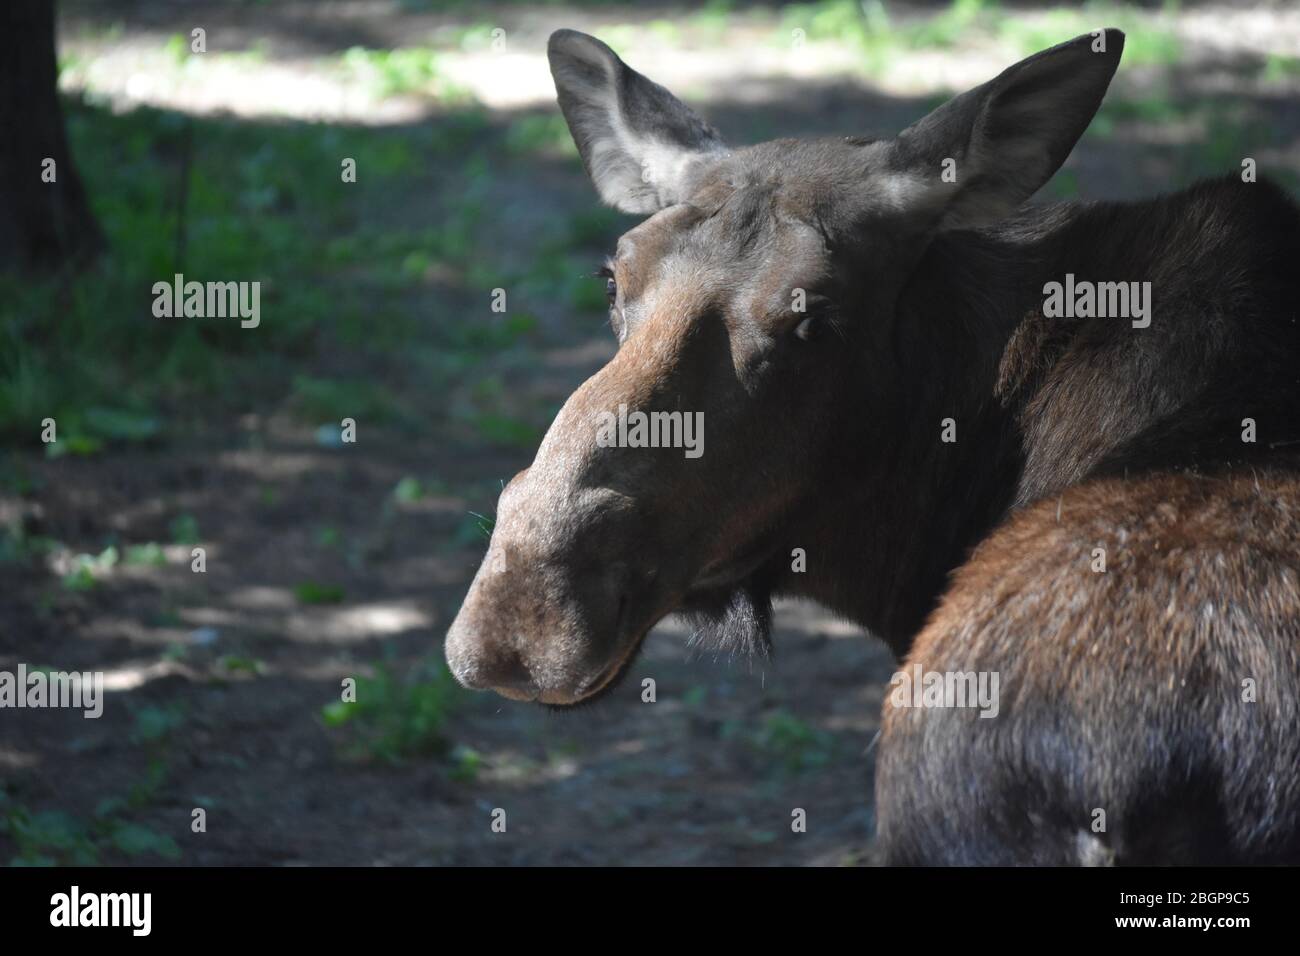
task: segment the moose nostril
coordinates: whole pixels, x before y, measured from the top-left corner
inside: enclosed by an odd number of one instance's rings
[[[456,679],[465,687],[476,690],[500,689],[528,690],[533,687],[532,675],[519,654],[512,649],[487,648],[449,644],[447,656],[449,666]]]
[[[512,651],[497,656],[488,670],[488,682],[490,686],[498,688],[527,689],[533,686],[532,675],[518,654]]]

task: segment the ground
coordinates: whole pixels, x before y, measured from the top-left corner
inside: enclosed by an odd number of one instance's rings
[[[554,108],[542,52],[548,31],[566,25],[607,37],[634,65],[697,104],[732,142],[799,134],[886,134],[1036,48],[1119,18],[1131,37],[1121,74],[1092,130],[1041,199],[1121,198],[1176,188],[1201,175],[1237,170],[1245,156],[1293,187],[1300,164],[1300,15],[1280,7],[1242,12],[1192,3],[1176,19],[1157,10],[1054,12],[970,3],[889,6],[825,2],[797,9],[515,5],[169,3],[63,3],[61,57],[74,152],[114,247],[108,260],[79,280],[8,284],[0,316],[0,666],[104,671],[108,691],[102,719],[67,711],[0,711],[0,860],[19,863],[344,864],[852,864],[872,861],[872,743],[893,660],[879,641],[806,605],[779,607],[773,661],[712,659],[693,650],[688,629],[670,620],[656,631],[627,681],[600,703],[562,714],[457,689],[442,666],[441,642],[486,544],[496,492],[522,466],[563,398],[614,351],[593,270],[633,219],[599,209]],[[264,281],[260,329],[153,317],[148,289],[177,270],[204,279]],[[195,25],[208,34],[203,59],[189,50]],[[38,441],[46,416],[58,423],[58,443]],[[341,182],[342,158],[357,159],[357,183]],[[342,418],[356,420],[356,442],[340,441]],[[358,679],[356,704],[340,701],[346,679]],[[507,292],[506,313],[490,310],[495,289]]]

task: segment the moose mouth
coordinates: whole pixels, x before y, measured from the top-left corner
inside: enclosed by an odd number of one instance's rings
[[[727,651],[766,653],[770,615],[770,596],[756,581],[757,574],[773,552],[768,546],[760,545],[746,550],[739,555],[711,564],[696,579],[676,607],[655,616],[611,663],[582,685],[569,700],[547,700],[544,692],[534,700],[552,709],[562,710],[596,702],[618,687],[627,676],[651,630],[663,619],[673,614],[680,614],[695,626],[698,643]],[[617,625],[621,630],[627,611],[627,596],[621,599]]]
[[[616,660],[582,686],[572,700],[564,701],[547,701],[544,696],[538,701],[551,709],[563,710],[596,702],[607,695],[621,684],[637,658],[647,636],[653,628],[654,623],[641,632],[639,637],[630,643],[627,650]]]

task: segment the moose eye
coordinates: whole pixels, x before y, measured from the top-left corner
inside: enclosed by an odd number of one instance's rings
[[[615,305],[617,294],[617,284],[612,269],[607,265],[601,268],[595,275],[605,279],[605,289],[607,300],[611,308]]]
[[[816,315],[808,315],[794,328],[793,333],[799,340],[807,342],[813,340],[818,334],[822,324],[821,317]]]
[[[800,320],[792,326],[786,326],[789,333],[802,342],[809,342],[819,337],[827,323],[833,326],[835,314],[835,304],[833,299],[821,292],[796,288],[792,293],[791,311]]]

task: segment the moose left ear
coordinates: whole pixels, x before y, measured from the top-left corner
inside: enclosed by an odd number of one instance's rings
[[[548,56],[560,106],[587,171],[603,201],[626,213],[651,213],[686,199],[692,180],[706,162],[726,152],[720,135],[665,89],[628,67],[608,46],[593,37],[571,30],[553,32],[548,43]]]
[[[1125,34],[1113,28],[1081,36],[1029,57],[988,82],[950,100],[901,133],[888,149],[889,192],[907,209],[934,213],[939,230],[977,227],[1000,219],[1037,191],[1061,166],[1097,111],[1121,58]]]

